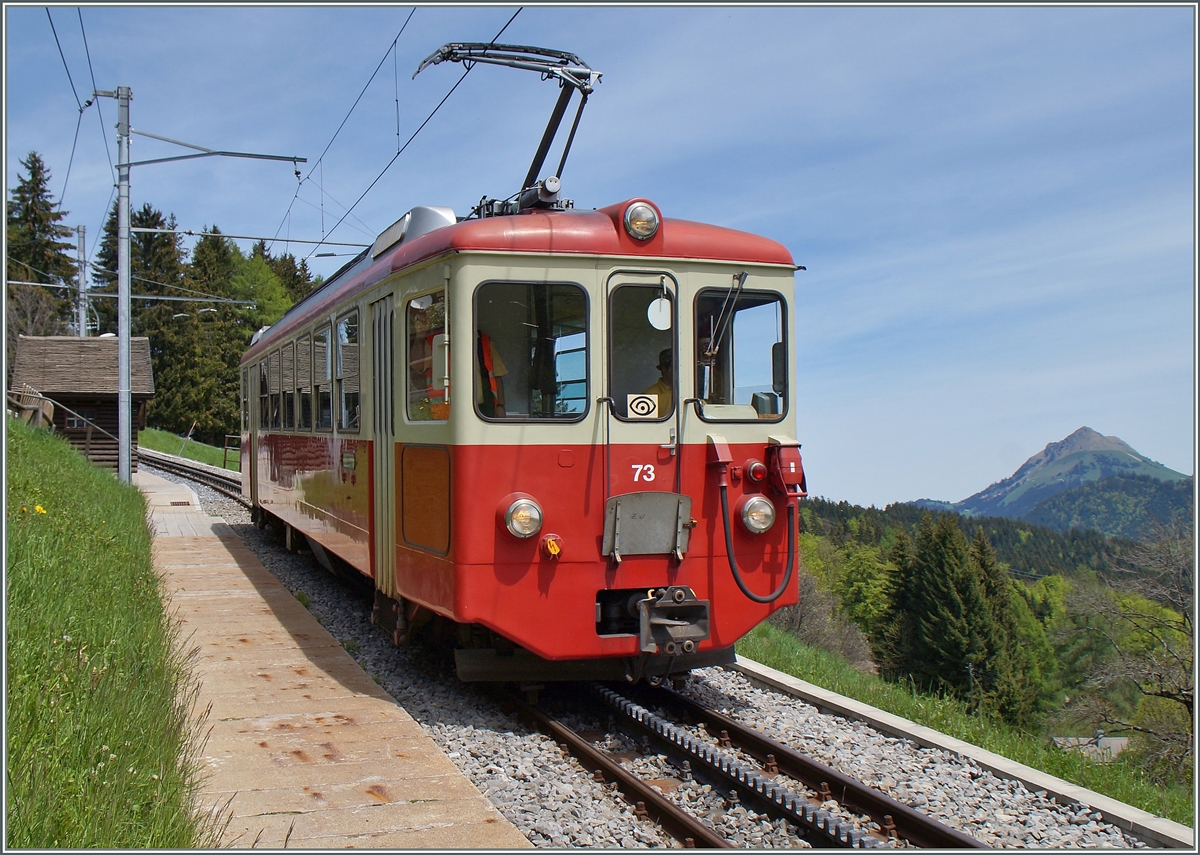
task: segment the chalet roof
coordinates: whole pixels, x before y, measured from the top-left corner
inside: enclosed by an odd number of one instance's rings
[[[18,338],[11,383],[15,389],[25,383],[45,395],[92,393],[117,396],[118,392],[118,337],[72,337],[66,336],[28,337],[23,335]],[[132,396],[153,396],[155,392],[148,337],[131,337],[130,366]]]

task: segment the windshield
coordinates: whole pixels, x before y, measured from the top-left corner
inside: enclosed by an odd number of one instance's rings
[[[730,420],[755,419],[779,420],[787,410],[787,358],[785,321],[786,307],[780,294],[742,291],[733,302],[728,290],[703,291],[696,299],[696,355],[695,396],[701,400],[701,415],[707,419]]]
[[[587,339],[587,302],[583,289],[576,284],[557,283],[488,282],[480,286],[476,296],[474,390],[476,411],[486,419],[578,421],[588,410]]]

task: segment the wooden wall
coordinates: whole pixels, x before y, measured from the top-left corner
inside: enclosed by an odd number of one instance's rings
[[[119,452],[117,440],[96,429],[67,427],[67,422],[71,415],[64,407],[83,415],[90,411],[96,414],[90,421],[114,437],[119,436],[119,422],[117,400],[113,398],[69,398],[60,394],[56,399],[64,406],[56,406],[53,418],[54,428],[83,453],[96,465],[117,469]],[[143,426],[140,416],[144,419],[145,401],[132,401],[134,413],[131,442],[133,454],[131,458],[131,472],[137,472],[138,429]]]

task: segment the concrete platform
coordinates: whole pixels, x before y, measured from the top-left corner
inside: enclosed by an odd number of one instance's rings
[[[229,818],[222,847],[293,848],[484,849],[531,848],[530,842],[493,807],[388,693],[374,683],[321,625],[261,564],[223,520],[203,514],[193,490],[140,471],[132,479],[145,495],[155,536],[154,559],[182,631],[181,644],[197,651],[195,672],[201,683],[197,710],[209,709],[206,727],[211,729],[202,755],[206,768],[203,805]]]

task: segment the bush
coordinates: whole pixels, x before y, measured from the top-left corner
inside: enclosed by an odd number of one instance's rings
[[[836,655],[852,663],[856,669],[868,673],[876,672],[868,641],[860,629],[845,617],[835,596],[819,589],[816,578],[807,572],[799,572],[799,600],[797,604],[780,609],[771,616],[770,623],[791,634],[808,646],[815,647]]]

